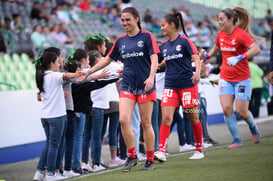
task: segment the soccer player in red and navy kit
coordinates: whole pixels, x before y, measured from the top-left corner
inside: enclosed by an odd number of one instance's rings
[[[251,16],[249,12],[242,8],[238,7],[233,9],[228,8],[223,10],[219,13],[218,20],[221,30],[218,34],[213,47],[208,53],[204,53],[201,57],[209,58],[221,51],[223,59],[222,62],[219,83],[219,88],[220,100],[224,113],[224,119],[233,138],[233,143],[227,148],[233,148],[240,147],[243,145],[239,135],[237,121],[233,111],[233,105],[235,100],[236,113],[249,125],[254,143],[260,143],[261,135],[254,121],[252,114],[248,109],[250,99],[252,90],[250,69],[248,63],[248,58],[252,58],[260,53],[260,50],[256,43],[251,39],[256,37],[250,32],[250,20]],[[239,25],[235,25],[239,18]]]
[[[153,107],[153,101],[156,101],[155,82],[155,75],[157,67],[159,49],[153,36],[150,32],[142,30],[140,26],[140,17],[138,11],[132,7],[128,7],[123,10],[121,14],[121,20],[123,28],[127,33],[118,37],[108,55],[88,71],[90,73],[94,72],[106,66],[113,60],[118,60],[119,57],[122,57],[124,65],[119,105],[120,121],[123,137],[127,147],[128,155],[129,156],[122,171],[130,171],[132,167],[137,165],[138,161],[136,154],[136,149],[134,143],[134,134],[130,123],[131,117],[136,103],[138,101],[142,127],[144,132],[144,138],[146,149],[147,160],[144,166],[144,170],[152,170],[154,167],[154,144],[155,140],[154,133],[151,122],[151,118]]]
[[[161,104],[162,110],[162,123],[160,129],[160,142],[159,140],[160,151],[155,154],[155,158],[162,162],[166,161],[165,151],[170,132],[170,126],[173,120],[173,115],[175,111],[181,102],[183,109],[187,114],[192,126],[196,144],[196,150],[190,159],[201,159],[205,156],[202,151],[202,126],[198,117],[198,83],[200,80],[200,61],[197,49],[190,39],[186,36],[179,35],[179,24],[181,24],[185,35],[186,35],[182,17],[180,13],[175,14],[168,14],[162,19],[161,28],[163,35],[168,37],[168,39],[160,45],[160,53],[159,59],[165,60],[166,70],[165,82]],[[195,63],[196,67],[195,73],[193,73],[192,66],[192,61]]]

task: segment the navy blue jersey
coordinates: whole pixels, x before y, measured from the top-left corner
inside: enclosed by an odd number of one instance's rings
[[[127,91],[135,95],[139,95],[143,94],[150,93],[155,90],[155,82],[153,88],[147,92],[144,91],[145,86],[144,81],[149,77],[150,73],[151,61],[150,56],[153,54],[158,54],[159,50],[158,46],[152,34],[147,31],[141,30],[136,36],[130,37],[126,34],[119,36],[116,40],[113,46],[108,55],[111,59],[116,60],[121,56],[123,60],[124,66],[123,73],[121,91]]]
[[[162,60],[162,59],[166,61],[166,69],[165,84],[164,88],[167,89],[179,89],[193,87],[194,85],[191,79],[193,75],[192,66],[191,56],[196,53],[198,53],[196,48],[190,39],[184,36],[179,35],[174,41],[171,41],[167,40],[160,45],[160,50],[161,54],[159,55],[159,59]]]

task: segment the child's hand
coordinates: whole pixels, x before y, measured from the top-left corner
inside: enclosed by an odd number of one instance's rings
[[[67,98],[68,98],[69,94],[68,92],[64,91],[64,97]]]
[[[119,69],[121,70],[117,70],[118,76],[120,79],[122,77],[123,73],[123,69]]]
[[[80,77],[82,74],[82,72],[81,71],[77,71],[75,72],[76,76],[76,77]]]
[[[84,81],[89,75],[89,74],[88,70],[82,70],[84,71],[79,71],[81,74],[77,80],[79,82]]]
[[[42,101],[41,96],[41,94],[39,93],[37,93],[37,99],[39,102]]]
[[[219,83],[219,80],[217,78],[216,80],[212,80],[212,82],[216,85],[220,84]]]
[[[106,69],[105,69],[99,74],[98,75],[98,79],[107,79],[110,75],[111,73],[112,72]]]

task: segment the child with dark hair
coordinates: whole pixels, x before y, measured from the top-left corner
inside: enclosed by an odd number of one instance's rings
[[[91,82],[92,79],[105,78],[106,74],[103,73],[95,77],[91,76],[82,83],[75,80],[69,81],[64,84],[64,90],[67,91],[66,103],[68,119],[66,132],[65,136],[66,140],[65,153],[65,158],[64,175],[68,177],[73,177],[83,173],[81,169],[80,159],[81,155],[82,144],[82,140],[85,123],[85,114],[83,113],[88,113],[91,108],[92,102],[86,101],[84,100],[90,100],[90,91],[100,88],[119,79],[111,80],[104,80],[99,81]],[[89,63],[89,57],[85,50],[81,49],[76,49],[68,58],[65,62],[64,69],[69,72],[73,72],[84,69]]]
[[[65,106],[64,93],[62,85],[64,80],[78,77],[82,74],[80,72],[70,73],[60,73],[59,70],[60,65],[59,63],[57,54],[53,52],[45,52],[41,57],[40,55],[36,61],[36,83],[38,88],[41,95],[41,121],[45,132],[46,138],[46,143],[38,164],[36,172],[33,179],[36,180],[40,180],[47,179],[56,180],[60,179],[59,175],[55,175],[55,170],[59,148],[62,141],[62,137],[66,120],[67,120]],[[48,170],[45,173],[45,167]]]

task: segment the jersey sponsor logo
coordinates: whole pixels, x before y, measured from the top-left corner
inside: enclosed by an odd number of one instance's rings
[[[144,56],[144,53],[142,52],[135,52],[129,53],[129,52],[123,55],[122,56],[123,59],[127,58],[138,57]]]
[[[138,47],[143,47],[144,46],[144,42],[141,40],[142,41],[138,41],[137,44]]]
[[[182,104],[185,106],[191,104],[191,92],[183,92],[182,99]]]
[[[236,50],[236,48],[222,47],[221,46],[221,51],[235,52]]]
[[[181,58],[183,57],[183,54],[179,53],[180,54],[175,54],[166,56],[165,55],[164,60],[168,61],[169,60]]]

